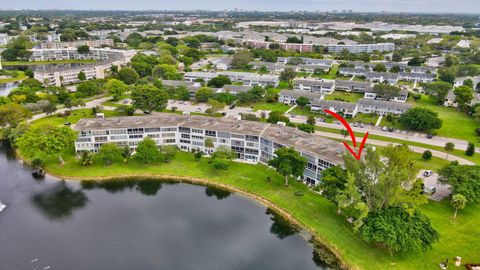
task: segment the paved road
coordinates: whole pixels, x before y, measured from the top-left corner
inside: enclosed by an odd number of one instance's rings
[[[466,150],[469,142],[461,140],[456,139],[437,136],[433,137],[432,139],[428,139],[425,134],[414,132],[407,131],[397,130],[393,132],[383,131],[381,127],[377,127],[370,125],[365,125],[365,128],[357,127],[352,127],[353,131],[358,132],[366,133],[367,131],[371,134],[373,134],[391,138],[398,139],[420,143],[425,144],[437,146],[444,147],[447,142],[452,142],[455,144],[455,148],[461,150]],[[317,126],[332,128],[342,130],[340,129],[344,129],[343,125],[340,125],[332,123],[326,123],[317,121]],[[305,123],[307,116],[296,115],[294,118],[289,115],[292,122],[299,123]],[[477,152],[480,152],[480,149],[477,149]]]
[[[413,151],[418,153],[422,153],[426,150],[430,150],[431,151],[433,156],[438,157],[443,159],[447,155],[443,152],[429,149],[421,147],[411,146],[408,147]],[[317,134],[323,137],[325,137],[335,139],[343,139],[343,136],[341,134],[329,133],[331,132],[316,131],[315,134]],[[460,164],[467,165],[474,165],[474,163],[470,161],[457,156],[451,155],[449,155],[448,158],[449,161],[453,161],[457,160]],[[368,139],[367,144],[369,144],[379,146],[387,146],[389,145],[393,143],[378,140],[370,139]]]

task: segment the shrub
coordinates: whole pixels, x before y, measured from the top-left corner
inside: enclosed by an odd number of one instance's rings
[[[432,152],[429,150],[427,150],[423,152],[422,157],[425,161],[427,161],[431,160],[432,156]]]

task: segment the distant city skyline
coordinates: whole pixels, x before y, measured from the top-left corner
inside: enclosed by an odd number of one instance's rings
[[[13,1],[1,0],[1,9],[64,9],[87,10],[225,10],[223,9],[231,10],[236,9],[267,11],[286,11],[295,10],[314,11],[351,10],[355,12],[379,12],[383,11],[392,12],[424,12],[447,13],[480,13],[480,5],[479,0],[362,0],[275,0],[211,0],[207,1],[197,0],[179,0],[175,1],[167,0],[157,0],[153,3],[152,0],[85,0],[31,0]]]

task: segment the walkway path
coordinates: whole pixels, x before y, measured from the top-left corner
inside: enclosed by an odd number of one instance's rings
[[[383,119],[383,115],[380,115],[380,116],[377,121],[375,125],[377,128],[380,124],[382,119]]]
[[[287,114],[291,112],[291,111],[297,107],[297,105],[295,105],[291,107],[284,113]]]

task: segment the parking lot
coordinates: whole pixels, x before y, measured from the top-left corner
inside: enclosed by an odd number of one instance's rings
[[[422,178],[425,186],[424,190],[427,192],[431,192],[435,191],[430,197],[430,199],[437,201],[439,201],[447,197],[451,194],[450,185],[446,184],[444,184],[438,181],[438,174],[434,173],[428,177],[424,176],[424,174],[425,170],[421,170],[417,177]]]

